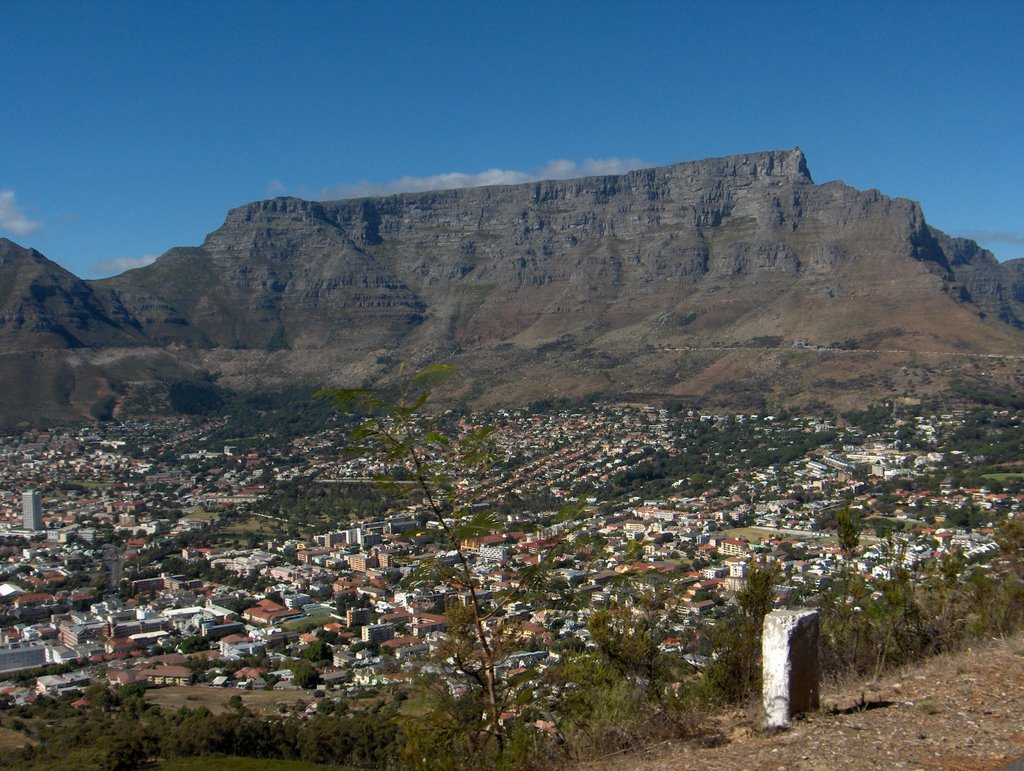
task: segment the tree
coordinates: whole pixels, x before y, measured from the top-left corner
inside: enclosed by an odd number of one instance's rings
[[[302,657],[312,662],[329,661],[332,654],[331,646],[322,640],[316,640],[305,648],[302,652]]]
[[[862,524],[859,517],[852,512],[850,504],[848,503],[837,511],[835,517],[838,530],[838,541],[845,560],[849,561],[858,546],[862,529]]]
[[[184,639],[179,643],[178,648],[181,653],[186,655],[195,653],[208,647],[208,643],[206,639],[197,635],[193,635]]]
[[[609,609],[602,609],[593,614],[587,623],[592,640],[607,663],[632,683],[655,689],[659,684],[659,666],[662,662],[659,649],[660,636],[650,618],[645,614],[629,612],[631,609],[616,606]]]
[[[433,365],[410,376],[401,368],[394,398],[372,389],[337,389],[320,392],[343,411],[365,415],[363,422],[352,432],[348,453],[371,456],[387,464],[388,472],[374,480],[384,491],[411,499],[426,509],[429,519],[427,530],[449,550],[452,560],[423,561],[411,581],[427,585],[443,584],[463,596],[466,602],[447,608],[448,636],[440,655],[460,677],[468,693],[458,700],[438,692],[440,708],[455,721],[436,720],[431,732],[435,739],[451,728],[469,742],[480,758],[485,756],[492,741],[499,756],[508,745],[509,733],[500,716],[518,692],[516,682],[502,678],[499,665],[522,642],[517,622],[506,617],[505,610],[510,603],[549,589],[552,561],[565,550],[568,534],[582,507],[568,507],[556,515],[543,535],[556,541],[537,564],[520,566],[513,586],[491,595],[483,591],[466,541],[499,531],[491,489],[484,483],[496,461],[492,445],[493,425],[460,431],[441,411],[430,411],[433,389],[456,374],[453,367]]]
[[[88,686],[85,690],[83,694],[93,707],[101,710],[105,712],[110,710],[116,701],[114,696],[106,685],[98,683]]]
[[[716,625],[713,632],[714,659],[706,670],[702,684],[706,697],[713,701],[739,702],[755,691],[760,681],[760,653],[764,618],[773,608],[775,597],[775,586],[781,572],[775,563],[753,563],[743,586],[736,596],[736,612],[722,623]]]
[[[315,687],[319,681],[319,674],[310,661],[306,659],[301,659],[291,665],[293,676],[293,681],[296,686],[303,689],[311,689]]]
[[[631,540],[626,545],[623,552],[623,558],[625,562],[635,562],[642,559],[644,555],[644,544],[638,540]]]

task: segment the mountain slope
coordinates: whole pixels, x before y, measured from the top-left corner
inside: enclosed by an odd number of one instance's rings
[[[127,383],[196,376],[164,350],[153,347],[138,321],[110,291],[81,280],[38,253],[0,237],[0,428],[33,423],[108,417]]]
[[[823,769],[935,768],[958,769],[1018,769],[1024,761],[1024,737],[1020,734],[1019,705],[1024,698],[1024,635],[980,641],[974,648],[929,659],[904,672],[890,672],[875,680],[823,684],[822,710],[795,720],[790,730],[766,736],[759,704],[755,709],[714,716],[701,739],[687,746],[664,743],[640,752],[617,754],[607,761],[579,766],[592,769],[614,768],[632,771],[692,771],[711,768],[733,771],[764,767],[800,770]]]
[[[166,356],[182,373],[208,371],[229,387],[376,382],[398,362],[453,361],[467,373],[464,397],[485,405],[553,395],[671,396],[745,407],[822,400],[838,404],[940,391],[952,376],[1017,383],[1024,344],[1024,271],[1014,263],[1001,264],[971,241],[949,237],[928,226],[917,203],[835,183],[814,184],[802,151],[793,149],[711,159],[610,176],[328,202],[280,198],[239,207],[198,247],[172,249],[153,264],[104,281],[82,282],[123,336],[117,344]],[[976,374],[978,360],[958,355],[998,355]]]
[[[36,251],[23,248],[5,238],[0,238],[0,345],[5,350],[17,350],[75,348],[94,345],[132,345],[146,340],[134,319],[114,297],[77,278]]]

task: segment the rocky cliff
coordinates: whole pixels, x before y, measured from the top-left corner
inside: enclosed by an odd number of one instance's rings
[[[1024,271],[1014,263],[1001,264],[974,243],[929,228],[917,203],[835,183],[814,184],[802,151],[794,149],[706,160],[602,177],[325,202],[280,198],[235,208],[201,246],[172,249],[152,265],[104,281],[86,282],[49,270],[49,322],[32,322],[90,367],[102,370],[108,391],[127,392],[133,382],[206,373],[235,388],[302,382],[314,386],[377,381],[397,362],[453,361],[466,371],[465,397],[482,404],[554,395],[667,396],[742,405],[912,397],[934,391],[972,358],[960,356],[952,369],[940,354],[992,354],[1001,380],[1012,384],[1024,345]],[[44,350],[43,339],[21,329],[0,330],[12,351]],[[0,305],[8,316],[35,291],[20,284]],[[160,364],[148,375],[146,361]]]

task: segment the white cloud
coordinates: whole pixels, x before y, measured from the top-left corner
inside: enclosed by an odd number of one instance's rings
[[[1018,245],[1024,245],[1024,233],[1015,231],[969,230],[965,232],[965,236],[979,242],[997,242]]]
[[[126,271],[148,265],[155,261],[159,255],[153,254],[147,254],[140,257],[136,257],[124,256],[96,262],[91,267],[91,273],[104,277],[116,275]]]
[[[5,230],[17,236],[27,236],[43,225],[40,221],[31,220],[18,206],[15,199],[15,191],[8,189],[0,189],[0,231]]]
[[[528,171],[509,170],[494,168],[475,173],[452,172],[422,177],[407,176],[384,183],[377,183],[364,180],[354,184],[340,185],[322,190],[315,197],[320,200],[325,200],[386,195],[404,192],[414,192],[495,185],[518,184],[547,179],[567,179],[590,176],[619,174],[648,166],[637,158],[608,158],[604,159],[587,159],[580,163],[564,159],[553,160],[544,165]]]
[[[266,193],[269,195],[281,195],[285,193],[287,189],[284,183],[278,179],[274,179],[267,182],[266,187]]]

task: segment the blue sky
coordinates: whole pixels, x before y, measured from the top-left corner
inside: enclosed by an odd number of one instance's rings
[[[280,194],[325,198],[436,185],[573,175],[801,145],[816,182],[835,180],[921,201],[928,222],[952,234],[973,236],[1003,259],[1024,257],[1024,2],[605,3],[392,2],[17,2],[0,0],[0,100],[0,234],[38,250],[82,277],[109,275],[180,245],[199,244],[231,207]]]

